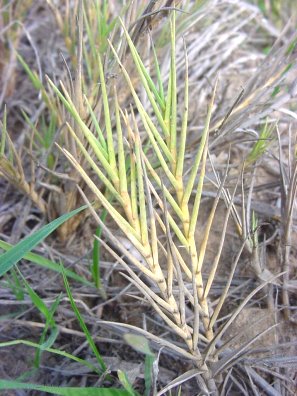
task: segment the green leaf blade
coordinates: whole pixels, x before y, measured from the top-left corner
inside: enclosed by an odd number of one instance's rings
[[[50,223],[46,225],[32,235],[23,239],[18,243],[11,249],[0,256],[0,277],[4,275],[7,272],[29,252],[54,231],[62,224],[68,220],[88,207],[89,206],[85,205],[81,207],[61,216]]]

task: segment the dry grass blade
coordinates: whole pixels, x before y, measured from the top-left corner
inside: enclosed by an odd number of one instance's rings
[[[205,357],[206,358],[211,354],[212,354],[215,349],[216,344],[221,338],[226,331],[242,310],[251,299],[251,298],[268,284],[272,282],[279,277],[283,275],[283,273],[281,273],[264,282],[252,291],[242,302],[237,309],[233,312],[231,316],[228,320],[216,334],[211,342],[207,348],[207,351]]]
[[[281,192],[282,202],[282,207],[283,223],[282,228],[281,251],[282,270],[284,270],[282,295],[283,297],[284,311],[286,319],[291,319],[290,308],[290,302],[288,286],[290,275],[291,266],[290,263],[291,259],[292,233],[294,211],[296,206],[297,180],[297,168],[296,149],[289,146],[289,160],[291,157],[291,161],[288,165],[288,172],[285,171],[283,163],[281,143],[279,131],[277,127],[277,131],[279,146],[279,159],[280,173],[282,181],[282,188]],[[293,150],[293,159],[290,155]]]
[[[113,327],[117,329],[128,329],[145,336],[148,339],[155,343],[157,347],[160,345],[168,348],[175,352],[179,355],[185,358],[195,362],[196,358],[191,354],[186,351],[185,350],[166,340],[164,338],[158,337],[147,331],[135,326],[123,323],[117,322],[111,322],[99,320],[98,319],[97,323],[108,327]]]
[[[207,298],[209,292],[211,288],[218,266],[220,260],[225,239],[227,230],[227,226],[229,218],[233,205],[233,200],[235,195],[236,189],[235,187],[234,191],[233,196],[230,201],[226,214],[223,226],[222,232],[222,236],[219,244],[218,251],[216,255],[208,277],[204,292],[204,298]],[[204,257],[209,238],[210,230],[214,220],[215,214],[220,197],[226,181],[228,171],[228,167],[227,165],[225,174],[223,179],[218,189],[217,194],[212,207],[210,215],[209,215],[203,240],[201,246],[201,255],[198,259],[202,262],[204,261]],[[212,167],[213,169],[213,163]]]
[[[294,53],[296,50],[296,34],[290,38],[288,46],[279,47],[281,36],[272,49],[269,55],[260,66],[256,75],[250,79],[244,88],[244,93],[236,104],[232,111],[232,115],[229,116],[229,120],[225,120],[226,116],[215,125],[212,130],[214,131],[218,128],[221,128],[220,136],[213,140],[211,147],[215,146],[221,140],[223,136],[235,130],[238,126],[247,128],[248,126],[271,113],[274,108],[278,108],[295,96],[296,92],[296,78],[291,82],[288,92],[278,97],[272,105],[269,100],[275,89],[279,88],[284,78],[284,75],[289,71],[293,73],[292,68],[297,68],[294,59]],[[266,106],[261,105],[264,111],[256,111],[255,106],[263,102],[264,96],[266,99]],[[245,121],[246,115],[254,112],[254,116]],[[269,73],[264,73],[264,70],[269,70]],[[221,125],[224,120],[223,128]]]
[[[242,360],[247,349],[261,337],[265,335],[265,334],[273,329],[278,325],[276,324],[261,332],[241,346],[241,347],[236,350],[232,350],[232,352],[228,355],[221,359],[219,363],[215,363],[213,367],[212,367],[214,374],[215,377],[220,374],[225,370],[230,367],[231,367],[240,361],[241,358]]]
[[[231,285],[232,280],[234,276],[235,271],[242,253],[245,245],[245,242],[243,242],[240,249],[239,249],[236,257],[232,265],[230,273],[228,279],[217,304],[211,317],[210,326],[214,326],[217,320],[223,305],[227,297],[229,289]]]
[[[146,31],[154,28],[154,26],[158,25],[160,21],[163,17],[168,15],[171,10],[175,10],[181,1],[182,0],[167,0],[164,5],[157,8],[159,5],[159,1],[154,0],[150,0],[148,4],[144,10],[141,16],[130,26],[129,31],[132,40],[135,46],[139,39]]]
[[[191,369],[193,370],[190,370],[180,376],[176,378],[172,381],[169,384],[156,394],[156,396],[160,396],[164,394],[170,390],[179,386],[185,382],[197,376],[203,374],[203,372],[196,369]]]
[[[246,367],[245,369],[247,373],[252,379],[267,395],[272,396],[278,396],[279,394],[279,392],[273,387],[251,367]]]

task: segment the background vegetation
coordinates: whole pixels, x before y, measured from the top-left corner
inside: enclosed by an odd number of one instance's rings
[[[2,0],[1,5],[0,77],[1,81],[0,197],[0,357],[0,388],[4,394],[118,395],[237,395],[290,395],[296,391],[296,197],[297,175],[296,142],[297,46],[297,11],[293,1],[160,1],[108,2],[103,0],[27,1]]]

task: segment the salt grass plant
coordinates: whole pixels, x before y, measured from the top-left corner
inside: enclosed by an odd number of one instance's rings
[[[184,51],[185,68],[183,102],[177,97],[177,80],[175,11],[170,21],[171,33],[170,72],[167,85],[163,84],[158,61],[155,56],[155,72],[157,83],[149,74],[123,22],[120,27],[128,44],[128,56],[133,62],[150,104],[149,110],[145,108],[125,66],[125,60],[120,58],[112,43],[108,43],[120,70],[119,76],[125,80],[135,103],[127,109],[120,107],[116,84],[107,87],[101,54],[97,52],[97,58],[103,107],[101,125],[97,122],[85,95],[84,103],[92,119],[90,125],[85,122],[62,81],[59,89],[51,80],[47,80],[75,122],[76,132],[71,124],[67,123],[68,129],[88,167],[82,167],[76,157],[66,148],[60,148],[92,192],[92,198],[88,199],[85,193],[80,191],[112,246],[100,239],[101,243],[126,271],[123,275],[137,287],[147,301],[175,334],[183,340],[185,347],[179,347],[169,340],[164,340],[145,332],[147,336],[172,349],[185,358],[192,360],[196,368],[163,390],[160,394],[191,377],[196,376],[201,391],[217,395],[222,373],[242,356],[249,343],[233,353],[223,354],[224,348],[220,346],[222,337],[252,296],[265,286],[271,279],[261,285],[248,295],[222,326],[218,328],[217,321],[227,297],[233,275],[246,241],[242,245],[232,265],[229,277],[221,296],[214,305],[210,304],[208,297],[216,275],[226,235],[227,226],[233,206],[234,190],[228,203],[220,241],[217,249],[217,253],[206,278],[202,276],[204,268],[206,251],[220,196],[224,190],[224,179],[218,179],[217,194],[203,233],[202,242],[198,244],[196,236],[198,216],[201,210],[201,199],[205,178],[209,135],[216,94],[216,81],[208,107],[204,127],[191,166],[186,160],[186,152],[188,132],[189,86],[187,51],[185,46]],[[118,238],[102,221],[90,200],[98,202],[109,214],[119,229]],[[122,242],[122,235],[140,254],[134,256]]]

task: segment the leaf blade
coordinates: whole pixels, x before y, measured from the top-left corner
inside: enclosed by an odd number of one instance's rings
[[[81,207],[61,216],[50,223],[44,226],[39,230],[32,235],[23,239],[18,243],[11,249],[0,256],[0,277],[4,275],[7,272],[19,261],[29,252],[35,247],[44,239],[54,231],[62,224],[89,206],[85,205]]]

